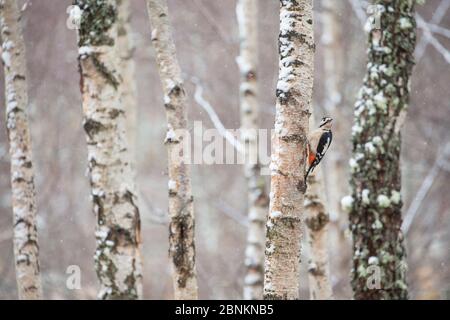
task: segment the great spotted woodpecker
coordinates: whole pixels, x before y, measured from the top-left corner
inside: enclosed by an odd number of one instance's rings
[[[308,137],[308,168],[307,172],[305,176],[305,181],[309,175],[320,162],[324,156],[330,145],[332,141],[332,134],[331,130],[332,124],[333,119],[329,117],[324,117],[321,121],[318,129],[314,130]]]

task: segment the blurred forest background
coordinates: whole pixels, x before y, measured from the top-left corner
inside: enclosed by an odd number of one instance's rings
[[[66,28],[67,8],[72,1],[32,0],[23,15],[29,77],[30,119],[38,201],[38,228],[44,297],[50,299],[95,299],[98,286],[92,258],[95,249],[94,218],[89,197],[90,189],[86,174],[87,160],[86,142],[82,127],[81,100],[77,59],[78,53],[76,31]],[[406,235],[409,289],[412,299],[441,299],[450,297],[450,186],[450,89],[450,9],[447,0],[430,0],[416,9],[424,20],[444,28],[448,35],[433,34],[442,46],[441,52],[428,43],[413,72],[410,108],[403,133],[402,164],[404,215],[410,209],[414,199],[417,212]],[[132,1],[132,22],[137,70],[138,100],[137,182],[140,190],[144,267],[144,297],[148,299],[171,299],[173,292],[168,258],[167,217],[167,154],[163,143],[166,132],[166,125],[162,91],[150,39],[150,28],[144,1]],[[193,192],[195,199],[197,262],[200,299],[241,299],[245,271],[244,256],[246,241],[246,186],[242,165],[192,165]],[[238,26],[236,21],[235,0],[168,0],[179,60],[186,78],[197,77],[205,84],[205,97],[211,102],[226,128],[239,129],[239,71],[235,59],[239,52]],[[366,38],[361,21],[361,8],[357,1],[338,0],[342,2],[339,22],[342,29],[343,71],[339,78],[342,99],[340,115],[330,114],[341,129],[329,151],[340,149],[339,159],[344,171],[348,171],[354,103],[366,69]],[[279,1],[261,0],[259,8],[259,72],[261,128],[273,128],[278,63]],[[13,299],[17,297],[13,255],[9,160],[5,121],[0,121],[0,299]],[[341,212],[332,212],[330,248],[332,281],[336,300],[352,298],[349,280],[351,241],[346,225],[347,217]],[[325,77],[321,19],[322,7],[319,0],[315,4],[316,59],[314,105],[316,117],[326,115]],[[193,100],[194,86],[187,80],[190,128],[194,121],[202,121],[204,127],[213,128],[207,114]],[[66,284],[68,265],[79,265],[82,271],[82,290],[67,290]],[[347,180],[338,185],[326,186],[344,195],[348,193]],[[302,298],[308,299],[307,271],[302,273]],[[417,193],[427,187],[424,183],[430,184],[428,193],[420,200]],[[423,28],[418,27],[418,46],[423,41]],[[0,101],[4,101],[4,88],[1,80]]]

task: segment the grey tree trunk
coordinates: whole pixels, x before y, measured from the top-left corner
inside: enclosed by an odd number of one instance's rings
[[[323,169],[328,212],[330,217],[330,252],[339,252],[339,254],[333,254],[331,260],[331,269],[335,275],[339,275],[336,290],[340,290],[350,282],[350,276],[348,272],[351,258],[351,239],[347,236],[348,222],[348,214],[341,210],[340,201],[349,191],[349,186],[341,183],[348,180],[347,166],[351,151],[349,138],[350,128],[352,124],[351,109],[345,98],[346,94],[344,86],[348,86],[348,75],[343,65],[348,61],[353,64],[351,55],[345,47],[343,32],[344,18],[346,1],[326,0],[321,0],[323,9],[321,13],[322,32],[321,41],[323,50],[324,86],[324,108],[328,115],[337,120],[333,122],[333,147],[327,151],[326,159],[321,165]]]
[[[305,196],[305,222],[307,234],[309,254],[308,268],[309,288],[310,296],[311,300],[329,300],[333,298],[332,287],[330,275],[329,247],[328,232],[330,219],[324,201],[324,195],[323,180],[320,174],[322,172],[321,168],[318,168],[310,174],[307,179],[307,183],[308,187]],[[315,127],[313,119],[311,116],[310,127]]]
[[[168,126],[168,130],[165,142],[168,150],[168,162],[169,180],[168,184],[170,225],[169,230],[169,254],[172,264],[175,299],[197,299],[198,295],[195,259],[194,226],[194,210],[189,167],[184,161],[182,145],[184,137],[183,132],[187,131],[187,99],[181,74],[181,70],[177,59],[175,46],[170,26],[167,4],[165,0],[147,0],[148,9],[152,31],[152,42],[156,52],[156,58],[164,93],[164,100]]]
[[[4,68],[5,81],[6,113],[7,128],[10,147],[12,204],[14,218],[14,231],[13,235],[16,275],[19,299],[42,299],[42,294],[39,261],[39,250],[36,223],[36,202],[30,133],[27,116],[28,98],[26,75],[26,63],[25,44],[23,38],[19,11],[16,1],[2,0],[0,4],[0,22],[2,46],[2,57]]]
[[[236,7],[237,18],[239,27],[240,43],[240,54],[237,59],[241,75],[240,96],[241,139],[245,150],[245,175],[247,180],[248,196],[248,213],[249,227],[247,237],[247,245],[245,253],[245,259],[246,273],[244,281],[244,299],[251,300],[263,299],[264,267],[265,226],[269,205],[269,200],[265,190],[265,181],[260,172],[258,148],[259,111],[257,97],[258,92],[257,83],[257,71],[258,51],[257,47],[258,35],[257,29],[258,15],[258,0],[239,0]]]
[[[343,207],[349,211],[350,226],[353,236],[353,257],[352,284],[355,299],[404,299],[408,297],[406,275],[405,249],[401,229],[402,219],[401,212],[402,202],[400,193],[401,185],[400,164],[401,130],[407,111],[409,98],[410,78],[414,63],[414,52],[416,40],[416,29],[414,1],[406,0],[377,0],[376,5],[376,12],[382,12],[379,20],[374,14],[367,25],[369,33],[369,42],[367,73],[355,106],[355,117],[353,131],[353,156],[350,162],[352,195],[344,198],[342,202]],[[378,21],[381,29],[375,28]]]
[[[83,103],[84,127],[86,133],[88,149],[88,161],[93,205],[97,220],[96,232],[97,248],[95,255],[95,267],[101,286],[98,296],[101,299],[139,299],[142,294],[142,272],[140,262],[140,220],[134,181],[134,176],[130,161],[130,156],[127,145],[125,111],[120,99],[121,95],[121,76],[118,69],[120,63],[117,46],[118,30],[118,19],[117,4],[115,0],[77,0],[73,2],[82,10],[81,25],[78,31],[80,81]]]
[[[304,178],[305,174],[309,120],[312,98],[314,59],[313,12],[312,0],[281,0],[280,12],[279,57],[279,77],[277,87],[277,98],[275,128],[272,140],[271,184],[270,211],[266,229],[265,269],[264,299],[299,299],[299,273],[304,194],[306,188]]]

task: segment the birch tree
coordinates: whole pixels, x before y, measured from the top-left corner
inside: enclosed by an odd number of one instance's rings
[[[131,16],[130,7],[131,1],[120,0],[117,2],[118,22],[118,34],[117,43],[120,61],[120,73],[122,80],[121,90],[122,94],[121,96],[123,108],[126,112],[126,130],[131,158],[136,163],[137,125],[137,89],[135,77],[136,70],[133,55],[135,50],[132,35],[132,31],[130,23]]]
[[[340,200],[347,191],[343,190],[339,187],[342,181],[346,180],[344,168],[344,159],[343,155],[348,154],[344,128],[351,126],[350,110],[346,113],[342,105],[342,94],[343,88],[341,80],[344,76],[343,70],[344,54],[342,40],[342,22],[339,15],[343,12],[342,8],[344,1],[328,0],[322,0],[323,11],[321,17],[323,29],[321,40],[323,51],[323,61],[325,80],[325,96],[324,107],[328,114],[340,120],[333,124],[333,128],[335,139],[334,148],[328,151],[326,171],[326,176],[328,180],[327,187],[327,192],[331,214],[334,219],[339,219],[341,216]]]
[[[12,205],[14,228],[13,237],[16,275],[19,299],[41,299],[42,295],[39,262],[39,251],[36,222],[36,202],[31,141],[27,116],[28,101],[25,45],[22,33],[20,14],[16,1],[0,0],[0,22],[2,46],[2,58],[4,67],[6,107],[6,124],[10,146]]]
[[[88,150],[88,164],[93,205],[97,220],[96,230],[97,248],[95,255],[95,267],[101,286],[98,296],[101,299],[136,299],[142,297],[142,275],[139,256],[140,244],[140,220],[129,154],[125,129],[125,111],[120,99],[121,95],[121,76],[119,72],[119,58],[117,46],[118,30],[118,19],[117,4],[115,0],[76,0],[74,10],[81,12],[81,23],[78,32],[80,83],[83,103],[84,127],[86,134]]]
[[[329,216],[324,203],[324,192],[320,173],[322,172],[321,168],[318,168],[308,175],[307,182],[308,187],[305,196],[305,222],[307,233],[309,252],[308,272],[310,296],[311,300],[328,300],[333,298],[332,287],[330,275],[330,270],[328,234]],[[313,120],[311,116],[310,126],[315,128]]]
[[[237,59],[241,77],[240,97],[241,138],[245,153],[245,174],[247,181],[248,203],[248,215],[249,225],[245,255],[246,275],[244,281],[244,299],[251,300],[262,299],[263,295],[264,269],[265,223],[268,211],[269,200],[265,190],[265,182],[260,173],[260,166],[258,152],[259,111],[257,97],[258,90],[257,85],[257,72],[256,72],[258,57],[257,43],[258,39],[257,26],[258,0],[239,0],[236,7],[237,18],[239,27],[240,53]]]
[[[279,76],[276,93],[277,97],[275,127],[272,144],[271,181],[270,211],[266,229],[265,270],[264,299],[299,299],[299,271],[302,230],[303,201],[306,187],[304,179],[305,174],[308,126],[312,97],[314,49],[312,0],[281,0],[280,5],[279,64]]]
[[[408,297],[406,278],[405,248],[403,243],[401,207],[402,208],[400,164],[401,130],[408,108],[410,84],[410,78],[414,63],[414,52],[416,40],[415,1],[409,0],[376,0],[374,10],[375,14],[369,18],[366,27],[368,34],[368,57],[367,72],[355,106],[355,116],[353,130],[353,154],[350,162],[352,195],[344,198],[342,202],[343,207],[349,211],[350,225],[353,236],[353,257],[352,284],[355,299],[404,299]]]
[[[349,187],[342,184],[343,181],[348,181],[347,164],[351,153],[349,137],[352,121],[350,104],[346,100],[346,92],[348,87],[354,88],[353,83],[348,79],[351,75],[344,66],[347,62],[351,65],[354,61],[354,50],[345,47],[343,32],[344,22],[342,18],[345,11],[345,1],[327,0],[321,0],[322,7],[321,16],[322,29],[321,42],[323,53],[324,89],[324,98],[323,105],[326,113],[339,120],[333,123],[333,147],[327,151],[327,161],[322,165],[325,181],[326,201],[331,223],[329,233],[332,250],[338,250],[340,254],[331,256],[331,268],[335,274],[340,274],[339,281],[336,286],[337,290],[342,287],[342,283],[348,284],[350,280],[348,270],[351,257],[351,241],[345,232],[348,228],[348,215],[341,210],[340,201],[348,192]]]
[[[168,127],[165,143],[168,151],[168,164],[169,180],[168,184],[170,225],[169,230],[169,254],[172,266],[175,299],[197,299],[198,295],[195,259],[194,226],[194,211],[190,177],[190,169],[184,161],[182,145],[184,137],[183,132],[187,130],[187,99],[181,74],[181,70],[177,59],[175,46],[169,21],[167,4],[165,0],[146,0],[152,29],[151,39],[156,52],[156,58],[164,94],[164,104],[166,112]]]

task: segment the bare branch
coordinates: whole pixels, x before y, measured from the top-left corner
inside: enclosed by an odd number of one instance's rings
[[[198,79],[192,76],[191,80],[195,85],[195,91],[194,98],[197,104],[201,106],[207,113],[214,126],[223,137],[239,152],[244,155],[245,149],[241,142],[236,138],[234,136],[231,132],[226,129],[212,106],[203,96],[203,87]]]
[[[349,0],[349,2],[356,16],[362,25],[364,26],[367,18],[366,13],[360,1],[358,0]]]
[[[438,25],[442,20],[450,6],[450,0],[442,0],[438,7],[436,9],[429,23]],[[416,58],[418,62],[421,58],[422,58],[424,54],[429,41],[424,36],[419,42],[416,47]]]
[[[427,175],[423,181],[405,215],[404,222],[402,228],[405,235],[409,232],[411,226],[413,221],[417,215],[418,211],[423,201],[427,195],[431,188],[440,170],[438,165],[436,161],[429,171]]]
[[[416,17],[418,25],[423,31],[423,37],[426,38],[427,42],[430,44],[443,56],[447,63],[450,63],[450,53],[433,35],[428,26],[428,25],[419,14],[416,14]],[[416,51],[416,58],[418,61],[421,57],[418,51]]]
[[[414,220],[417,216],[420,208],[424,200],[434,183],[441,169],[446,166],[444,164],[446,159],[450,153],[450,143],[446,143],[448,144],[439,152],[433,165],[426,176],[417,192],[408,209],[405,215],[404,222],[402,228],[405,235],[408,233]]]

